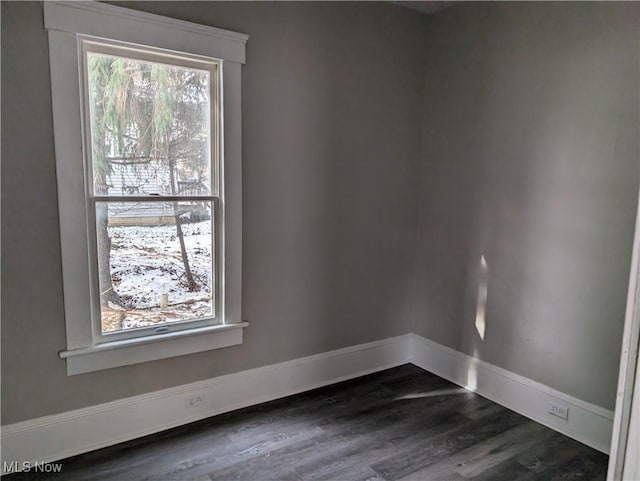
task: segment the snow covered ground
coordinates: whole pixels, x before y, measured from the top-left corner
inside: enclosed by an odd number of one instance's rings
[[[189,291],[186,280],[185,271],[175,225],[147,226],[112,226],[108,228],[111,241],[111,275],[114,289],[120,298],[120,306],[112,303],[102,310],[103,332],[147,326],[157,324],[213,316],[212,250],[211,221],[196,222],[182,225],[186,249],[191,270],[198,286],[195,291]]]

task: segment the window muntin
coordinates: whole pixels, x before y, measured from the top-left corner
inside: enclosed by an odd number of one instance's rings
[[[218,61],[113,42],[83,38],[81,42],[84,89],[84,131],[86,150],[85,163],[92,301],[93,332],[97,342],[148,335],[220,323],[218,215],[219,169],[219,111],[220,66]]]

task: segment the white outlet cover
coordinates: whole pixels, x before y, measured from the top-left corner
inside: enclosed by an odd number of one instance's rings
[[[204,393],[196,393],[198,394],[187,395],[185,398],[185,407],[189,408],[193,408],[204,404]]]
[[[563,419],[568,420],[569,410],[569,405],[551,401],[549,407],[549,414],[556,416]]]

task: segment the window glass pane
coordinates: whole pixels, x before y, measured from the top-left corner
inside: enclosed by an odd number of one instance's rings
[[[210,195],[211,178],[210,141],[210,71],[92,52],[88,52],[86,61],[92,150],[92,166],[95,195]]]
[[[214,317],[215,311],[215,298],[213,260],[213,211],[211,202],[165,202],[96,202],[96,220],[98,271],[100,295],[101,324],[103,333],[160,325],[168,323]]]

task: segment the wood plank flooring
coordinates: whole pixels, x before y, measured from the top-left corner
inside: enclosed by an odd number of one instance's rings
[[[264,481],[275,480],[405,481],[412,480],[447,481],[507,481],[602,480],[606,478],[607,456],[412,365],[400,367],[218,416],[161,433],[64,460],[59,474],[18,473],[5,477],[6,481],[29,479],[65,481],[207,481],[230,480]]]

